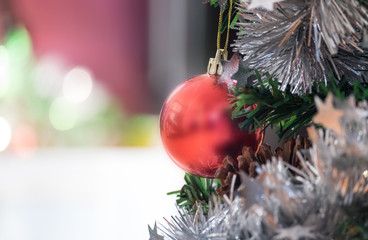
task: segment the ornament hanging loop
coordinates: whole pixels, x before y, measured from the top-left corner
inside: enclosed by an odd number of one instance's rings
[[[222,75],[223,71],[223,67],[221,63],[221,55],[224,61],[228,60],[227,59],[227,50],[229,39],[229,34],[231,22],[231,17],[233,0],[229,0],[228,18],[227,29],[226,40],[225,45],[223,49],[220,49],[221,32],[223,16],[223,12],[220,8],[219,19],[219,21],[217,35],[217,49],[216,53],[215,58],[210,58],[209,61],[207,69],[207,73],[211,75]]]
[[[221,63],[221,57],[223,57],[223,60],[227,60],[227,51],[223,49],[218,49],[216,52],[215,58],[210,58],[209,61],[207,69],[207,73],[211,75],[222,75],[223,71],[223,67]]]

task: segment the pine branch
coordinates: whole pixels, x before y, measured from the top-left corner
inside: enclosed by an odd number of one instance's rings
[[[203,178],[193,175],[186,173],[184,179],[186,183],[180,190],[167,193],[167,195],[176,195],[177,198],[176,202],[179,207],[184,209],[188,211],[195,211],[197,208],[197,204],[201,204],[206,214],[208,207],[208,202],[212,195],[217,195],[216,190],[220,185],[219,180],[215,179]]]
[[[221,6],[220,7],[220,9],[223,13],[229,7],[228,0],[204,0],[201,2],[206,3],[210,3],[210,6],[217,7]],[[231,20],[230,29],[233,29],[236,22],[238,22],[238,13],[236,8],[234,6],[232,9],[231,16]],[[227,24],[222,24],[220,31],[221,34],[226,30],[227,26]],[[224,16],[223,23],[227,23],[228,21],[228,16],[227,14]],[[239,1],[237,0],[233,0],[233,3],[237,3]]]
[[[277,79],[272,79],[269,74],[261,75],[258,71],[254,71],[257,78],[255,85],[242,88],[238,87],[235,91],[233,118],[238,120],[240,128],[253,130],[256,128],[264,129],[269,126],[278,128],[276,132],[280,139],[284,137],[290,137],[302,127],[310,124],[312,118],[316,112],[316,108],[314,102],[314,97],[317,96],[324,100],[328,93],[331,92],[340,99],[344,99],[350,95],[354,95],[357,101],[368,100],[368,84],[355,82],[351,86],[346,80],[336,81],[331,74],[327,83],[314,83],[312,93],[302,95],[292,94],[289,85],[285,91],[279,90],[280,84]],[[249,108],[243,106],[256,106],[256,109]]]
[[[368,239],[368,207],[366,202],[359,201],[355,201],[349,206],[343,207],[343,211],[345,215],[345,218],[342,218],[340,224],[336,225],[335,239],[338,240],[349,239],[353,240],[364,239]]]

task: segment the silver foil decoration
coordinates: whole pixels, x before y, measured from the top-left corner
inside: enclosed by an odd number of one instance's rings
[[[311,90],[314,82],[327,82],[330,73],[334,73],[339,80],[343,75],[350,81],[368,82],[368,51],[364,48],[365,42],[362,36],[368,25],[368,11],[365,5],[360,5],[357,0],[342,1],[336,0],[287,0],[277,3],[272,12],[262,8],[247,10],[249,0],[241,0],[238,6],[239,21],[236,25],[238,31],[238,38],[233,45],[234,51],[244,55],[243,65],[260,71],[269,73],[280,81],[282,91],[290,84],[293,93],[305,93]]]
[[[368,201],[368,103],[362,102],[356,106],[354,97],[342,102],[334,99],[334,107],[345,112],[340,121],[343,134],[338,134],[330,130],[318,130],[312,129],[310,135],[313,140],[313,147],[303,156],[307,156],[307,161],[298,153],[303,166],[301,170],[289,165],[280,159],[272,159],[264,165],[258,167],[258,175],[256,179],[252,179],[245,174],[241,174],[242,185],[234,197],[220,199],[215,196],[209,205],[209,213],[205,217],[201,205],[195,214],[181,210],[180,215],[171,219],[167,226],[161,225],[161,236],[150,229],[152,240],[161,238],[174,240],[191,239],[210,240],[241,239],[264,240],[279,240],[283,239],[300,240],[345,239],[345,236],[335,236],[337,229],[349,217],[356,216],[362,213],[359,207],[367,207]],[[293,170],[293,175],[289,169]]]

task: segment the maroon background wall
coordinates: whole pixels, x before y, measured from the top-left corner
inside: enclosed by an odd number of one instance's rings
[[[90,68],[94,74],[120,101],[126,110],[133,112],[148,111],[150,101],[147,76],[148,19],[148,0],[29,0],[12,0],[10,2],[17,19],[24,24],[30,33],[37,57],[46,54],[55,54],[71,65],[82,65]]]

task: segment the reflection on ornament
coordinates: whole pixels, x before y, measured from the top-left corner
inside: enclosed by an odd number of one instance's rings
[[[259,129],[253,133],[240,130],[236,122],[232,121],[231,116],[231,105],[229,99],[228,89],[225,83],[218,84],[218,78],[212,75],[204,74],[188,80],[179,85],[169,96],[162,107],[160,119],[160,131],[163,144],[171,159],[180,167],[187,172],[204,177],[213,177],[215,172],[221,165],[223,158],[227,155],[235,157],[240,153],[243,146],[251,146],[256,153],[263,140],[263,132]]]

